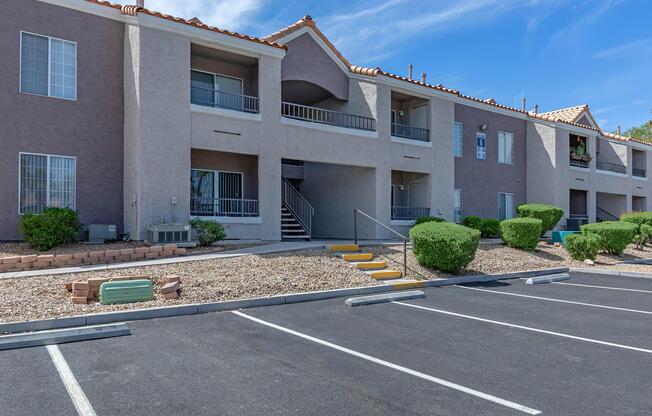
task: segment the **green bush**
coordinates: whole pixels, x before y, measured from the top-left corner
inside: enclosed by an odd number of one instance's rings
[[[223,240],[226,236],[226,232],[224,226],[217,221],[196,219],[193,219],[189,221],[191,226],[196,232],[198,242],[200,246],[209,246],[218,241]]]
[[[599,236],[601,241],[601,250],[617,255],[621,255],[625,249],[632,241],[638,227],[633,223],[621,221],[606,221],[596,223],[581,225],[581,230],[582,234],[595,234]]]
[[[555,206],[543,204],[524,204],[517,207],[517,211],[520,217],[541,219],[542,223],[542,232],[550,231],[553,230],[564,214],[564,210]]]
[[[571,256],[574,259],[582,261],[586,259],[595,260],[600,249],[601,243],[600,237],[595,234],[571,234],[565,237],[564,246]]]
[[[442,222],[446,221],[442,218],[431,216],[422,216],[424,217],[420,217],[415,221],[414,225],[417,225],[428,222]]]
[[[482,221],[480,228],[482,238],[489,238],[498,236],[500,232],[500,221],[496,219],[491,218],[487,218]]]
[[[652,237],[652,226],[644,223],[639,225],[637,230],[635,233],[633,240],[636,245],[636,249],[642,249],[647,240]]]
[[[452,223],[444,222],[427,222],[411,228],[409,233],[412,240],[412,245],[415,257],[422,266],[450,273],[456,273],[466,266],[473,260],[479,243],[480,231]]]
[[[73,242],[78,240],[80,225],[77,212],[67,208],[55,208],[51,207],[46,209],[40,214],[26,214],[21,217],[20,224],[20,231],[23,235],[24,240],[33,248],[39,251],[44,251],[49,250],[59,245]]]
[[[500,224],[501,237],[504,242],[511,247],[529,250],[534,250],[538,243],[542,228],[542,220],[534,218],[515,218],[502,221]]]
[[[481,217],[475,216],[465,216],[463,220],[463,224],[464,226],[478,230],[480,231],[483,220]]]
[[[652,237],[648,231],[648,227],[652,227],[652,212],[633,212],[629,213],[626,213],[621,216],[621,221],[635,224],[637,228],[636,229],[635,234],[633,240],[636,245],[638,249],[641,249],[649,237]]]

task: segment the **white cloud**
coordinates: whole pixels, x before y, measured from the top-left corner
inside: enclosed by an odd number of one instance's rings
[[[595,53],[592,57],[595,59],[608,59],[622,57],[634,52],[637,57],[643,52],[652,51],[652,39],[642,39],[639,40],[628,42],[614,47],[603,49]]]
[[[197,16],[203,23],[225,29],[229,30],[240,31],[247,28],[252,24],[252,20],[261,8],[264,0],[185,0],[181,1],[175,0],[145,0],[146,7],[160,12],[189,19]]]

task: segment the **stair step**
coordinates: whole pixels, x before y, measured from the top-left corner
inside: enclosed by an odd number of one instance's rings
[[[333,245],[329,246],[329,250],[333,252],[356,252],[360,249],[358,245],[356,244],[342,244],[340,245]]]
[[[341,254],[341,257],[346,261],[368,261],[372,260],[374,254],[370,253],[348,253],[346,254]]]
[[[305,233],[305,231],[303,228],[299,228],[297,229],[287,229],[283,230],[282,228],[282,234],[291,233],[291,234],[300,233]]]
[[[301,225],[295,222],[296,223],[290,223],[282,224],[282,229],[285,228],[301,228]]]
[[[354,265],[357,269],[364,270],[377,270],[384,269],[388,266],[387,265],[385,261],[372,261],[368,262],[359,262],[354,264]]]
[[[393,279],[402,277],[402,273],[401,271],[391,270],[380,270],[378,271],[372,271],[366,272],[371,278],[379,280],[389,279]]]
[[[306,234],[301,234],[303,235],[283,235],[282,238],[285,239],[308,239],[312,238],[310,236]]]

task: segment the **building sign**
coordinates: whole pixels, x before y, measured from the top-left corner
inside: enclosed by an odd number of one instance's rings
[[[478,132],[476,135],[476,151],[477,159],[486,159],[486,137],[485,133]]]

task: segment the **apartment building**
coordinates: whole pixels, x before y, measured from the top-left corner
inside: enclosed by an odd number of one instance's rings
[[[265,38],[256,38],[155,12],[138,5],[122,6],[98,0],[8,0],[2,6],[5,23],[0,29],[0,41],[11,57],[0,62],[0,88],[3,105],[5,149],[0,155],[1,200],[0,240],[18,239],[19,216],[49,206],[67,206],[79,211],[82,222],[115,224],[133,239],[143,239],[149,224],[187,221],[191,216],[217,220],[229,226],[229,237],[274,240],[285,238],[351,238],[355,208],[404,233],[416,217],[428,214],[459,221],[466,214],[509,219],[520,202],[549,202],[563,207],[569,215],[601,220],[628,210],[651,208],[646,173],[652,147],[627,138],[603,133],[586,107],[539,114],[472,97],[413,76],[402,77],[379,69],[353,66],[322,33],[309,16]],[[387,238],[387,231],[369,221],[360,220],[360,237]]]

